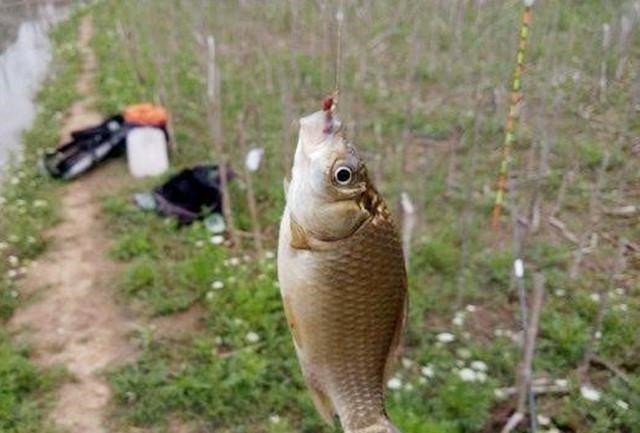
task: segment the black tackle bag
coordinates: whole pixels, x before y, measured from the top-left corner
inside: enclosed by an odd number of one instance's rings
[[[42,164],[46,170],[52,177],[67,180],[73,179],[88,171],[107,158],[122,154],[126,147],[126,138],[129,128],[120,114],[106,120],[100,125],[72,132],[71,141],[61,146],[54,151],[45,154],[42,159]]]
[[[153,194],[157,211],[162,215],[176,217],[181,224],[188,224],[210,213],[222,213],[222,196],[220,188],[220,174],[218,165],[203,165],[185,169],[170,179],[166,183],[155,188]],[[234,176],[232,170],[227,169],[227,181],[231,180]]]

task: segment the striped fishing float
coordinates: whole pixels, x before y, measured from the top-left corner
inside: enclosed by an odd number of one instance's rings
[[[522,97],[522,92],[521,87],[525,56],[529,38],[529,29],[533,15],[532,7],[535,0],[524,0],[525,7],[522,18],[517,56],[516,68],[513,74],[512,87],[510,105],[505,128],[505,138],[503,146],[502,159],[500,167],[492,219],[492,227],[495,229],[499,228],[506,192],[512,148],[515,142],[515,134],[517,123],[519,119]]]

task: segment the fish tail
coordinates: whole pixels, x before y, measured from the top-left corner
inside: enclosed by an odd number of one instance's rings
[[[362,428],[358,428],[352,429],[346,428],[344,433],[401,433],[386,417],[381,419],[375,423],[369,426]]]

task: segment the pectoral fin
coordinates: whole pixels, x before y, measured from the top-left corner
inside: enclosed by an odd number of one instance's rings
[[[290,246],[295,249],[311,249],[309,241],[309,236],[305,229],[301,226],[300,226],[292,217],[290,221],[291,237]]]

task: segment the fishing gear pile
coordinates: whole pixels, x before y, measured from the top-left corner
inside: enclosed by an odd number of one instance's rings
[[[71,132],[71,140],[52,151],[45,154],[41,162],[42,166],[52,177],[65,180],[73,180],[88,172],[110,158],[122,156],[127,149],[127,139],[134,130],[151,128],[162,133],[164,145],[166,150],[167,133],[166,128],[168,117],[166,110],[162,107],[149,104],[130,105],[123,113],[109,117],[101,124],[77,131]],[[163,143],[154,144],[154,150],[162,150]]]

